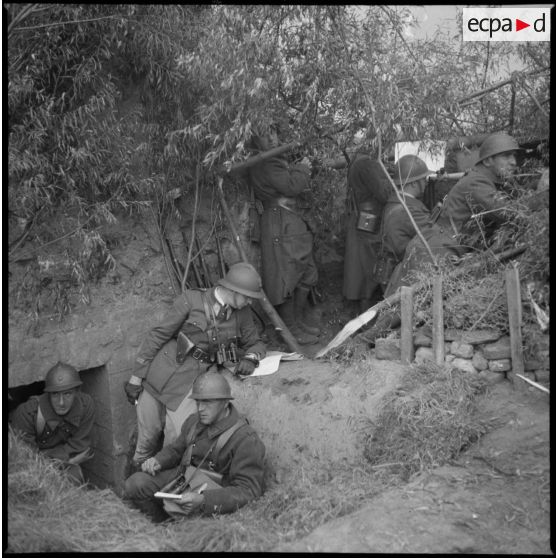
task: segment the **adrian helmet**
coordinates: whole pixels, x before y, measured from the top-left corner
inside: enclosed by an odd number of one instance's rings
[[[264,297],[261,278],[256,270],[251,264],[244,262],[239,262],[231,266],[225,277],[218,280],[218,284],[233,291],[252,298],[260,299]]]
[[[59,392],[69,390],[82,384],[78,371],[68,364],[58,363],[48,371],[45,378],[45,385],[44,392]]]
[[[220,372],[211,369],[197,376],[193,383],[192,392],[189,396],[189,398],[197,400],[234,399],[231,394],[231,390],[228,381],[224,378]]]
[[[513,151],[519,151],[521,149],[516,140],[511,136],[505,133],[497,133],[489,136],[483,141],[479,149],[479,153],[477,163],[478,163],[489,157],[503,153]]]
[[[395,166],[395,170],[393,182],[397,185],[404,185],[426,177],[435,172],[428,169],[424,161],[417,156],[409,154],[401,157],[397,162]]]

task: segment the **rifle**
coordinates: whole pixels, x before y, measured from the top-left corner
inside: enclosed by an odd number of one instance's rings
[[[219,237],[216,233],[215,235],[215,239],[217,251],[219,267],[220,269],[221,277],[224,277],[227,271],[226,266],[223,255],[222,250],[221,242]]]
[[[208,288],[212,286],[211,276],[208,269],[207,264],[203,256],[203,251],[197,234],[195,234],[194,239],[194,246],[198,253],[198,257],[200,264],[201,269],[205,280],[205,284],[204,286]]]

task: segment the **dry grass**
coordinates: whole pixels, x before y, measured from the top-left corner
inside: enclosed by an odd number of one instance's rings
[[[294,540],[306,534],[326,521],[354,511],[367,499],[384,488],[382,482],[376,482],[373,470],[337,467],[327,470],[294,466],[288,483],[271,485],[263,497],[233,514],[213,518],[195,517],[177,522],[154,524],[138,511],[131,509],[112,491],[74,486],[48,461],[23,444],[17,436],[9,432],[8,494],[7,515],[8,535],[6,553],[49,552],[96,552],[183,551],[196,552],[213,551],[262,552],[269,551],[281,542]]]
[[[365,454],[372,465],[379,469],[384,467],[398,474],[401,479],[408,480],[414,473],[440,465],[453,459],[470,444],[478,439],[487,429],[487,425],[478,420],[474,403],[475,396],[483,390],[483,383],[476,378],[454,369],[441,368],[430,362],[412,366],[410,373],[404,378],[400,389],[386,397],[372,431],[365,443]]]

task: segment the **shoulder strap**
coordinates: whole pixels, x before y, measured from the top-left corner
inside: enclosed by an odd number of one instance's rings
[[[247,420],[241,417],[237,422],[228,429],[221,433],[216,443],[214,450],[212,459],[215,461],[219,453],[224,446],[229,440],[235,432],[243,426],[247,424]]]
[[[44,430],[46,421],[45,420],[44,416],[41,410],[40,402],[38,402],[37,412],[36,419],[36,433],[39,438],[42,434]]]

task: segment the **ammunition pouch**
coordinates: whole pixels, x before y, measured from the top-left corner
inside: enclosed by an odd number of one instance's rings
[[[385,286],[389,281],[396,266],[398,262],[394,256],[388,252],[384,250],[380,254],[373,267],[373,274],[377,282]]]
[[[375,214],[365,210],[359,210],[358,214],[356,226],[357,230],[371,233],[375,233],[378,228],[380,220],[379,216]]]

